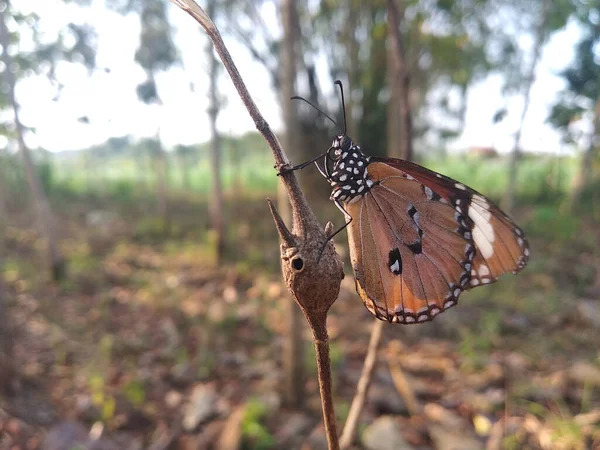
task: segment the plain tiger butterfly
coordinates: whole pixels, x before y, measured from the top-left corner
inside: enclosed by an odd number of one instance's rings
[[[508,272],[516,273],[526,266],[529,256],[529,247],[523,232],[511,219],[488,199],[473,189],[450,178],[405,160],[367,155],[347,134],[342,82],[335,81],[340,87],[344,112],[344,131],[335,137],[329,149],[318,157],[287,170],[297,170],[314,163],[333,188],[330,198],[344,214],[347,223],[335,233],[347,227],[351,260],[357,290],[367,309],[378,318],[389,322],[410,324],[430,321],[438,314],[457,304],[459,295],[465,290],[494,282],[501,275]],[[306,101],[331,120],[324,112],[301,97],[292,97]],[[321,158],[323,167],[316,162]]]

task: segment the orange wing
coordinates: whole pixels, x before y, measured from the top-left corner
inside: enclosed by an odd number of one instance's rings
[[[346,204],[346,209],[353,219],[348,228],[351,260],[355,274],[357,289],[365,305],[376,317],[390,322],[417,323],[432,320],[438,313],[455,305],[461,292],[469,286],[475,255],[475,246],[471,230],[474,223],[463,211],[437,196],[430,195],[425,186],[401,171],[383,163],[373,163],[368,166],[369,178],[376,183],[366,195]]]
[[[436,193],[439,197],[463,212],[473,223],[472,232],[476,249],[476,254],[471,271],[471,279],[469,287],[473,287],[494,282],[501,275],[508,272],[516,273],[524,268],[528,261],[530,252],[528,243],[522,230],[502,211],[491,201],[473,189],[450,178],[413,163],[406,161],[392,158],[372,157],[371,160],[376,162],[369,164],[369,174],[377,172],[377,168],[381,163],[413,178]]]

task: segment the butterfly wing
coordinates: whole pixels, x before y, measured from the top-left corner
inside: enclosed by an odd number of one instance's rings
[[[525,267],[528,261],[530,252],[528,243],[522,230],[502,211],[491,201],[476,191],[452,179],[413,163],[399,159],[372,157],[372,161],[383,163],[395,168],[421,183],[432,191],[434,196],[438,195],[457,209],[462,211],[473,222],[472,235],[476,249],[476,253],[471,271],[471,279],[469,287],[492,283],[501,275],[508,272],[516,273]]]
[[[402,171],[384,163],[371,163],[368,167],[369,178],[375,183],[366,195],[344,205],[353,219],[348,228],[351,259],[358,291],[366,306],[376,317],[390,322],[413,323],[429,321],[442,311],[456,304],[461,291],[467,288],[471,278],[472,263],[476,253],[472,233],[472,222],[465,214],[437,195],[432,196],[423,184]]]

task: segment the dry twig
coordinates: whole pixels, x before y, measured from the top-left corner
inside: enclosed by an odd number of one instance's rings
[[[377,359],[377,352],[381,338],[384,322],[376,319],[373,324],[370,340],[361,375],[357,386],[357,390],[353,399],[350,409],[340,440],[340,445],[341,449],[346,449],[350,448],[355,439],[358,422],[361,413],[365,402],[374,369]]]
[[[302,310],[311,328],[317,356],[317,366],[323,413],[329,448],[334,450],[339,448],[332,395],[329,347],[326,325],[327,312],[337,298],[343,276],[343,265],[335,251],[333,244],[328,238],[332,231],[332,225],[328,224],[325,230],[321,228],[300,187],[294,172],[283,172],[282,177],[283,183],[288,193],[292,209],[293,226],[290,232],[272,203],[268,201],[281,241],[282,270],[285,282],[293,297]],[[215,25],[203,9],[192,0],[170,0],[175,4],[196,19],[206,31],[231,78],[241,98],[256,126],[267,142],[272,151],[277,167],[280,171],[291,166],[278,141],[252,99]]]

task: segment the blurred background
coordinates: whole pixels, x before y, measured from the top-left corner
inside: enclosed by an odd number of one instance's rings
[[[278,198],[279,209],[288,214],[271,156],[199,25],[167,0],[15,0],[1,2],[0,191],[0,449],[224,449],[325,448],[314,355],[308,329],[281,282],[278,239],[264,198]],[[533,250],[530,263],[522,273],[462,295],[459,307],[421,326],[385,325],[371,387],[361,416],[354,448],[441,449],[600,449],[600,3],[595,0],[364,0],[258,1],[204,0],[199,3],[213,17],[256,103],[295,164],[324,152],[343,123],[339,95],[332,81],[339,78],[345,85],[348,134],[369,154],[405,157],[468,184],[500,204],[527,233]],[[358,381],[374,320],[355,293],[344,232],[335,240],[348,274],[329,317],[336,411],[341,432]],[[299,177],[321,222],[343,223],[343,217],[330,201],[327,182],[310,165]],[[335,118],[337,128],[304,103],[288,100],[291,95],[302,95]]]

